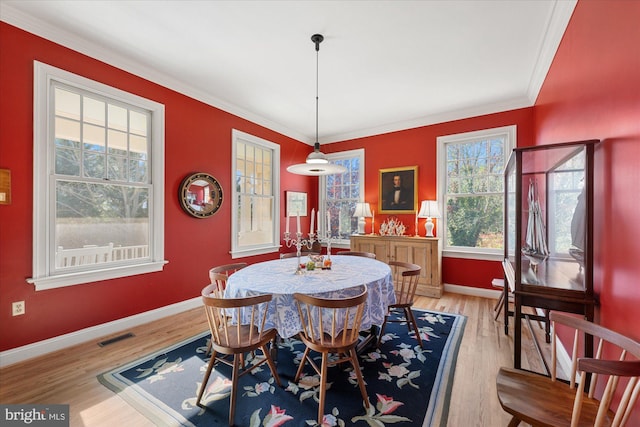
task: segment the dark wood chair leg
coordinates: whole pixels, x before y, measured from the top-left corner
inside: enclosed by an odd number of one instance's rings
[[[504,292],[502,292],[498,301],[494,307],[494,312],[496,312],[494,320],[497,320],[503,308],[504,304],[503,305],[504,299]]]
[[[517,427],[520,423],[521,421],[517,418],[514,416],[511,420],[509,424],[508,423],[508,427]]]
[[[197,398],[196,405],[202,407],[201,403],[201,399],[207,386],[208,380],[209,380],[212,369],[215,364],[216,357],[216,353],[217,352],[213,351],[203,381],[201,385],[199,393]]]
[[[417,341],[418,341],[421,348],[424,349],[423,342],[418,327],[417,322],[412,311],[410,307],[406,307],[405,310],[405,316],[407,317],[407,321],[410,327],[409,328],[410,330],[412,326],[415,332]]]

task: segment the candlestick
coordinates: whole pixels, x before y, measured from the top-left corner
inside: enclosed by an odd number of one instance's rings
[[[375,234],[375,213],[372,209],[372,233],[370,234]]]

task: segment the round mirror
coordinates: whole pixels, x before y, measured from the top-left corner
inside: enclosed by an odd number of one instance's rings
[[[194,173],[189,175],[182,181],[179,192],[179,197],[182,208],[189,214],[197,218],[203,218],[208,217],[216,213],[222,204],[223,199],[222,188],[216,179],[209,174],[203,173]]]

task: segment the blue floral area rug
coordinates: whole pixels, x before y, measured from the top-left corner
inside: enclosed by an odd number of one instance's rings
[[[460,315],[414,310],[425,347],[421,349],[406,323],[388,323],[379,345],[363,351],[359,360],[370,402],[369,408],[365,409],[355,376],[347,363],[330,369],[322,427],[337,426],[446,426],[451,390],[458,352],[467,318]],[[202,401],[207,409],[196,406],[196,399],[208,362],[207,348],[210,334],[205,332],[197,336],[103,374],[97,378],[158,426],[228,426],[231,367],[218,363],[210,378]],[[279,342],[276,361],[282,387],[276,384],[266,364],[256,369],[254,373],[240,378],[235,418],[235,426],[317,426],[319,378],[308,364],[298,384],[293,382],[305,345],[295,338]]]

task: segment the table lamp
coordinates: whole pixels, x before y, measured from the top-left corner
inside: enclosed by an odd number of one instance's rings
[[[370,204],[365,202],[357,202],[353,216],[354,217],[358,217],[358,234],[365,234],[365,226],[366,222],[365,218],[372,217],[372,213],[370,208]]]
[[[426,200],[421,202],[421,207],[418,213],[418,218],[428,218],[425,225],[426,231],[426,237],[434,237],[433,231],[434,225],[431,218],[439,218],[441,217],[437,201],[433,200]]]

